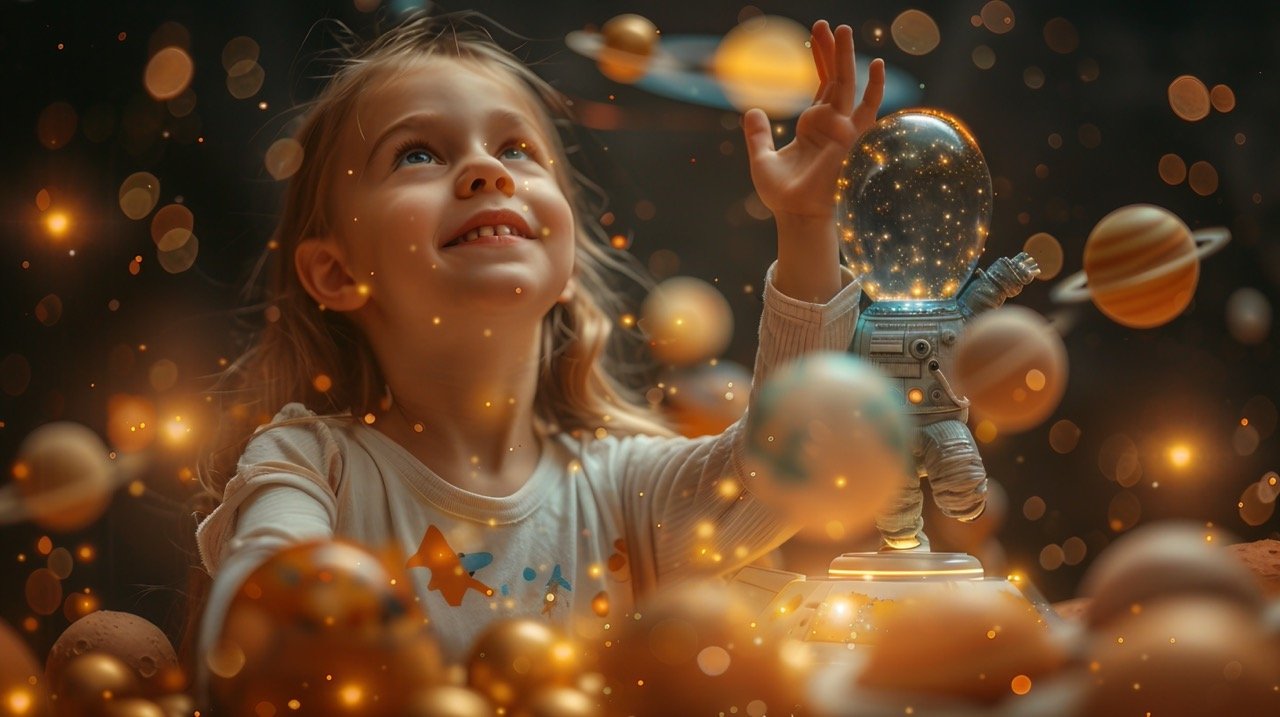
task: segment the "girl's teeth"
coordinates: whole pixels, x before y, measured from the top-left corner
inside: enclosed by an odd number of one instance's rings
[[[514,235],[516,233],[509,225],[499,225],[495,226],[485,226],[470,230],[463,237],[460,243],[462,243],[474,241],[480,237],[487,237],[496,235],[501,236]]]

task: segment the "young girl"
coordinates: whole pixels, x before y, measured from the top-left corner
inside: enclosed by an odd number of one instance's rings
[[[446,657],[462,660],[478,632],[499,616],[541,616],[584,637],[596,636],[606,620],[592,610],[593,599],[604,593],[613,619],[632,612],[637,599],[667,583],[735,569],[778,545],[796,530],[755,499],[742,465],[743,420],[716,437],[676,438],[615,383],[605,349],[615,317],[606,273],[621,266],[602,241],[556,132],[565,104],[544,81],[460,17],[415,17],[370,44],[327,83],[298,136],[306,157],[288,187],[275,247],[274,305],[280,311],[232,373],[260,396],[230,415],[252,424],[276,417],[241,439],[242,453],[233,471],[206,470],[206,488],[222,502],[197,528],[200,557],[214,579],[201,629],[202,649],[212,646],[231,598],[244,578],[275,550],[298,541],[339,537],[408,555],[405,566]],[[743,120],[754,188],[778,222],[778,259],[767,275],[754,387],[784,362],[810,351],[846,349],[854,329],[860,289],[838,262],[834,196],[842,161],[860,133],[874,122],[883,89],[883,63],[873,61],[864,98],[856,105],[852,30],[815,23],[811,45],[821,84],[813,103],[798,119],[795,140],[776,151],[766,114],[752,109]]]

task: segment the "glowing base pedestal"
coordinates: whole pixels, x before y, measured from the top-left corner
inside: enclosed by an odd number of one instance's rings
[[[1025,579],[986,576],[979,560],[969,554],[898,551],[877,553],[846,553],[833,560],[826,576],[809,577],[796,573],[753,566],[740,570],[729,584],[759,612],[758,623],[765,631],[809,643],[816,658],[826,661],[859,661],[855,648],[861,645],[875,645],[878,640],[877,623],[901,601],[936,594],[971,592],[1011,595],[1034,606],[1046,621],[1057,623],[1059,619],[1053,609]]]

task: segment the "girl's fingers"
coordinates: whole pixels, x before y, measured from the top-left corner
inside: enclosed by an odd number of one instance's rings
[[[860,128],[869,126],[874,123],[884,94],[885,78],[885,67],[882,59],[877,58],[870,63],[868,82],[863,94],[862,100],[854,111],[853,118],[855,126]]]
[[[820,67],[820,83],[819,88],[815,95],[814,104],[830,102],[830,96],[833,89],[834,77],[834,39],[829,24],[824,20],[819,20],[813,26],[811,38],[811,46],[815,60],[816,66]]]
[[[856,77],[854,62],[852,28],[846,25],[841,25],[836,30],[834,40],[834,53],[835,81],[830,99],[836,111],[842,115],[849,116],[853,112]]]
[[[754,162],[760,155],[776,150],[767,114],[762,110],[756,108],[748,111],[743,117],[742,122],[749,161]]]

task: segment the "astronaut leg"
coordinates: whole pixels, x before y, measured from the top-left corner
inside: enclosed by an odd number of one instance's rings
[[[923,456],[923,434],[918,424],[913,430],[912,453],[914,458],[917,475],[910,478],[897,496],[876,518],[876,524],[881,536],[885,549],[903,550],[928,547],[928,540],[923,531],[923,495],[920,480],[923,475],[921,463]]]
[[[972,521],[982,514],[986,504],[987,474],[973,437],[964,422],[949,419],[922,426],[923,470],[928,475],[934,501],[944,515],[963,521]]]
[[[914,476],[882,513],[877,516],[876,523],[886,547],[901,550],[916,548],[923,544],[927,545],[927,538],[924,537],[922,513],[923,505],[923,496],[920,479]]]

